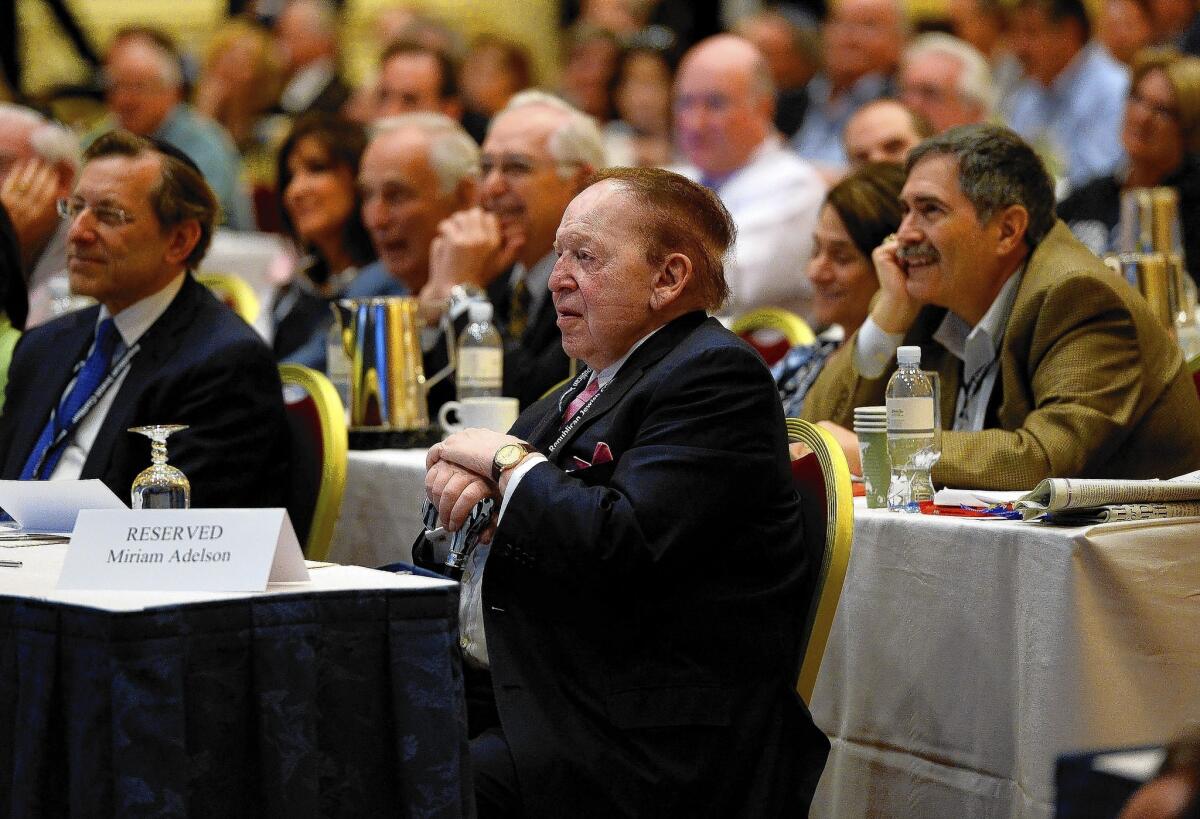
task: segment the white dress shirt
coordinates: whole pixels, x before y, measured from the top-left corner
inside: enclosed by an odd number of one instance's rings
[[[733,218],[737,229],[736,243],[726,255],[726,276],[732,295],[722,309],[722,314],[736,316],[758,307],[775,306],[792,311],[811,323],[811,286],[804,272],[812,254],[812,235],[828,188],[814,167],[785,147],[781,137],[774,133],[762,143],[747,163],[717,185],[715,190]],[[694,181],[701,181],[703,173],[693,165],[673,169]]]
[[[89,452],[129,371],[127,367],[111,385],[94,407],[80,423],[71,436],[61,457],[48,480],[79,480]],[[165,312],[182,287],[185,274],[181,273],[158,292],[135,303],[112,317],[119,337],[110,362],[116,363]],[[97,318],[97,325],[110,316],[107,308],[102,306]],[[68,395],[75,382],[73,377],[61,395]],[[156,419],[155,423],[171,423],[171,419]],[[90,355],[95,343],[94,339],[84,358]]]

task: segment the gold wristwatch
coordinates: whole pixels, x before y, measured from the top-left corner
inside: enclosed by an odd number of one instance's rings
[[[497,450],[494,456],[492,464],[492,480],[498,482],[503,472],[516,466],[529,454],[534,451],[533,447],[523,442],[505,444]]]

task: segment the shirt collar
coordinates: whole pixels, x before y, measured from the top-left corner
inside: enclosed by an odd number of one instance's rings
[[[965,362],[972,352],[987,353],[981,365],[986,364],[998,354],[1015,298],[1025,267],[1024,262],[1006,282],[977,325],[973,326],[953,312],[947,312],[933,337],[957,358]]]
[[[163,288],[122,310],[112,317],[123,342],[126,347],[132,347],[151,326],[157,321],[170,305],[182,287],[186,273],[180,273]],[[109,308],[102,306],[98,315],[97,324],[110,316]]]
[[[634,352],[656,333],[663,328],[660,326],[642,337],[632,345],[625,355],[608,367],[601,370],[596,376],[601,388],[605,387],[610,383],[617,373]]]
[[[1056,97],[1068,97],[1084,72],[1094,50],[1101,47],[1098,43],[1093,42],[1086,45],[1077,52],[1059,74],[1051,81],[1050,88]]]

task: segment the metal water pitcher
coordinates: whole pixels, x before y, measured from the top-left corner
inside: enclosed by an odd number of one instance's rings
[[[331,303],[350,364],[350,430],[395,431],[419,430],[428,427],[427,391],[454,371],[455,353],[451,327],[447,323],[442,327],[447,336],[447,366],[431,377],[426,377],[423,364],[421,334],[424,324],[417,299],[412,297],[376,297],[363,299],[341,299]]]

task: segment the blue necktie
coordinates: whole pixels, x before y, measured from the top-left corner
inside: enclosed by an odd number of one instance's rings
[[[21,473],[20,480],[45,480],[51,474],[66,448],[69,436],[64,437],[52,451],[46,452],[62,430],[70,428],[76,414],[101,383],[108,371],[112,354],[119,338],[112,318],[107,318],[98,325],[94,345],[69,392],[62,400],[57,410],[47,422]],[[43,459],[45,453],[44,462],[38,471],[38,462]]]

